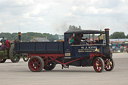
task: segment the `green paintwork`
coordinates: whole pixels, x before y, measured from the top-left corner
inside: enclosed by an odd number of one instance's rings
[[[0,50],[0,59],[9,59],[9,50],[8,49],[6,50]]]

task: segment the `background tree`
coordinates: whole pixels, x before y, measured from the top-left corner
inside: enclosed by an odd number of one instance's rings
[[[124,32],[115,32],[109,36],[111,37],[109,38],[114,39],[120,39],[125,38],[125,36]]]
[[[125,38],[128,38],[128,34],[127,34]]]
[[[34,38],[39,37],[47,38],[47,39],[51,41],[58,40],[58,35],[57,34],[53,35],[48,33],[40,33],[32,32],[28,32],[26,33],[22,33],[21,36],[22,41],[29,41]],[[9,33],[0,33],[0,38],[4,37],[10,40],[10,41],[13,40],[18,39],[18,34],[16,33],[11,33],[13,34]]]

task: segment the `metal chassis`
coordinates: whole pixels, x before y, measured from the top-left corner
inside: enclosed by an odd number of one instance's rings
[[[45,62],[46,64],[51,61],[55,61],[60,64],[62,65],[66,65],[73,62],[86,58],[87,57],[82,57],[76,58],[70,61],[66,62],[65,63],[64,54],[29,54],[29,56],[27,57],[31,58],[33,56],[38,56],[42,58],[44,61],[45,59]],[[100,53],[90,53],[90,60],[93,59],[93,58],[98,56],[102,58],[102,54]],[[57,58],[62,58],[62,62],[57,60]]]

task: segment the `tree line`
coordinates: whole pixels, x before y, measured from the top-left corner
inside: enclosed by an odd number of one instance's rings
[[[110,35],[110,39],[121,39],[128,38],[128,33],[126,36],[124,32],[114,32],[114,33]]]
[[[44,33],[40,33],[32,32],[28,32],[26,33],[22,33],[21,36],[22,41],[29,41],[34,38],[41,37],[46,38],[51,41],[58,40],[59,39],[57,34],[53,35],[54,34]],[[10,41],[18,39],[18,33],[0,33],[0,38],[4,37],[10,40]]]

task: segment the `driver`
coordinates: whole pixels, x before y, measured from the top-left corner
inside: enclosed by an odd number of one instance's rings
[[[103,34],[101,34],[98,36],[98,40],[103,40]]]
[[[69,37],[68,42],[69,44],[73,44],[74,40],[73,34],[71,34],[70,39]]]
[[[75,38],[75,40],[74,44],[80,44],[81,40],[82,40],[82,36],[84,35],[80,34],[77,34]]]

